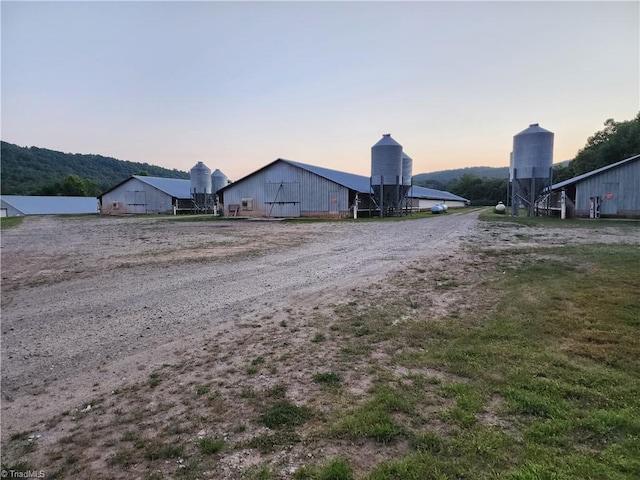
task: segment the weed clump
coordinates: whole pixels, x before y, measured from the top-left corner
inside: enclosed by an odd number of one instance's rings
[[[331,387],[338,387],[341,383],[341,379],[340,375],[333,372],[324,372],[322,373],[318,373],[314,375],[313,380],[317,383]]]
[[[334,459],[324,466],[318,467],[303,467],[297,471],[294,476],[294,480],[351,480],[355,478],[351,467],[345,459],[339,457]]]
[[[308,407],[296,405],[287,400],[283,400],[276,403],[267,410],[260,418],[261,422],[267,427],[271,429],[279,429],[287,427],[291,427],[303,424],[307,420],[312,417],[312,412]]]
[[[223,439],[208,437],[203,437],[198,440],[198,447],[201,453],[209,455],[219,453],[223,449],[225,445],[225,441]]]

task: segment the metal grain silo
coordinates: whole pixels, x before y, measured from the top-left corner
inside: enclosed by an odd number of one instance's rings
[[[548,178],[553,158],[553,150],[554,134],[551,132],[542,128],[537,124],[533,124],[513,137],[513,167],[518,173],[518,178]]]
[[[403,152],[402,155],[402,170],[401,168],[402,176],[402,185],[405,187],[410,187],[412,182],[412,166],[413,162],[412,158]]]
[[[536,200],[543,190],[551,184],[554,134],[542,128],[537,124],[531,124],[529,127],[513,137],[512,167],[510,173],[512,184],[512,201],[513,213],[517,216],[519,206],[523,204],[527,209],[528,215],[533,215]]]
[[[191,193],[204,194],[212,194],[212,187],[211,170],[202,162],[198,162],[190,171]]]
[[[382,139],[375,144],[371,150],[371,171],[372,183],[375,185],[397,185],[401,183],[402,171],[402,146],[393,139],[390,134],[384,134]]]
[[[211,174],[211,170],[202,162],[198,162],[190,171],[190,185],[191,195],[195,212],[202,213],[207,213],[213,209],[212,183]]]
[[[411,206],[411,202],[408,196],[411,188],[412,182],[412,172],[413,160],[408,155],[403,152],[402,155],[402,178],[401,199],[403,208],[408,208]]]
[[[227,185],[228,179],[226,175],[217,168],[211,175],[212,187],[212,193],[216,194],[215,193],[222,188]]]
[[[511,183],[513,180],[513,170],[514,166],[513,165],[513,152],[514,151],[510,152],[509,175],[509,182]]]
[[[382,138],[371,149],[371,183],[375,196],[380,208],[380,214],[383,216],[385,211],[391,212],[399,210],[402,196],[402,146],[393,139],[390,134],[384,134]]]

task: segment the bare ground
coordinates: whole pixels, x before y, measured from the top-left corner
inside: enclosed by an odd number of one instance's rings
[[[491,310],[492,300],[481,294],[481,286],[488,278],[488,266],[476,250],[592,242],[622,242],[640,244],[640,230],[606,226],[585,230],[541,230],[504,223],[481,223],[474,212],[411,221],[359,223],[340,222],[294,223],[255,221],[176,222],[163,218],[33,217],[2,235],[2,438],[4,445],[20,443],[24,449],[9,448],[13,460],[26,456],[38,468],[58,471],[61,478],[150,478],[154,472],[171,477],[190,468],[184,463],[191,450],[143,462],[128,460],[120,444],[133,430],[148,440],[158,438],[190,444],[202,436],[216,436],[235,444],[194,478],[245,478],[252,467],[268,464],[284,479],[302,465],[340,454],[351,459],[357,472],[364,472],[402,448],[315,440],[311,432],[323,426],[323,413],[355,404],[372,387],[372,369],[378,367],[401,380],[411,374],[388,361],[401,347],[383,340],[363,355],[341,324],[344,315],[373,295],[383,304],[410,293],[411,304],[398,309],[398,322],[415,314],[434,320]],[[286,398],[317,411],[316,418],[302,433],[305,439],[268,452],[247,443],[269,432],[254,419],[277,388],[286,389]],[[336,396],[310,380],[319,371],[340,371],[345,391]],[[434,397],[431,409],[438,410],[441,400]],[[423,373],[436,377],[447,374],[431,370]]]

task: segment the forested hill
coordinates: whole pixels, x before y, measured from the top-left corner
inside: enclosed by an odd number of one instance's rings
[[[422,173],[413,175],[413,184],[427,186],[438,189],[445,189],[452,181],[456,180],[466,174],[471,174],[477,177],[484,178],[507,178],[509,171],[509,167],[493,167],[481,166],[479,167],[469,167],[457,169],[446,170],[428,173]]]
[[[134,174],[161,177],[189,179],[189,173],[177,170],[173,170],[147,164],[120,160],[113,158],[90,154],[72,154],[35,147],[27,148],[1,141],[1,193],[7,195],[77,195],[96,196]]]

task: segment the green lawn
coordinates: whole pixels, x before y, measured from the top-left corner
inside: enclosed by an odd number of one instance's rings
[[[331,434],[360,438],[372,438],[382,442],[408,440],[415,450],[376,467],[366,479],[496,479],[531,480],[640,479],[640,274],[639,248],[626,245],[587,245],[525,250],[509,253],[518,257],[518,268],[509,269],[489,287],[501,292],[496,312],[451,321],[445,331],[436,331],[418,341],[423,353],[396,357],[397,364],[417,370],[425,368],[447,372],[453,379],[445,381],[417,375],[411,384],[400,387],[393,379],[374,389],[367,401],[336,419]],[[425,382],[436,383],[441,397],[450,400],[438,410],[438,429],[422,407],[427,400]],[[410,344],[416,341],[415,329],[408,323],[402,331],[396,330],[395,342]]]
[[[0,228],[2,229],[6,229],[15,227],[19,225],[23,222],[25,217],[21,216],[15,216],[13,217],[4,217],[0,218]]]

